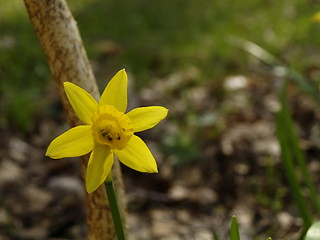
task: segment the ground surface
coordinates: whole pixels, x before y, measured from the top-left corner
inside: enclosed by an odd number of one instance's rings
[[[173,74],[163,79],[157,79],[152,86],[144,88],[137,94],[131,94],[131,107],[158,104],[170,109],[169,117],[155,128],[139,135],[146,141],[152,150],[159,164],[159,173],[155,175],[137,173],[123,166],[123,170],[128,204],[128,227],[131,239],[211,239],[215,235],[227,240],[231,216],[237,215],[240,226],[242,239],[265,239],[269,235],[277,239],[291,239],[299,233],[302,225],[285,180],[284,170],[279,159],[279,146],[275,136],[274,115],[278,108],[278,102],[273,79],[239,76],[231,76],[223,80],[223,88],[226,93],[224,99],[215,99],[214,94],[215,89],[211,85],[200,86],[193,81],[198,74],[195,68],[186,72]],[[84,191],[77,159],[53,160],[44,156],[46,148],[52,139],[67,128],[58,98],[52,93],[53,99],[47,108],[55,108],[57,114],[55,119],[39,118],[37,128],[27,137],[8,129],[2,130],[0,145],[1,158],[0,163],[0,239],[84,239],[85,233]],[[316,127],[317,115],[311,100],[294,92],[294,101],[298,127],[305,143],[305,149],[310,156],[309,165],[312,172],[318,174],[320,166],[317,158],[319,150],[313,141],[310,129]]]

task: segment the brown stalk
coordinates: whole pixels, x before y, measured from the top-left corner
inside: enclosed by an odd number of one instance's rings
[[[65,0],[24,0],[29,16],[48,61],[54,80],[58,88],[71,127],[81,124],[80,123],[67,99],[63,89],[63,82],[68,81],[77,85],[89,92],[92,96],[98,100],[100,96],[95,79],[84,48],[82,42],[77,26],[77,24],[68,8]],[[112,240],[116,239],[116,235],[105,189],[102,184],[93,194],[86,194],[87,212],[88,240]],[[115,161],[113,169],[113,177],[118,199],[120,200],[119,205],[123,219],[125,214],[125,206],[123,185],[119,162]],[[86,171],[88,156],[83,156],[81,159],[82,174]]]

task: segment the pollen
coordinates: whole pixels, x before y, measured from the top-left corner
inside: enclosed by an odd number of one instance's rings
[[[132,136],[134,132],[133,127],[130,120],[128,116],[123,113],[119,111],[114,107],[110,105],[104,105],[99,107],[97,111],[92,118],[93,122],[92,129],[94,138],[97,143],[110,146],[113,149],[118,149],[120,150],[126,147],[128,142]]]

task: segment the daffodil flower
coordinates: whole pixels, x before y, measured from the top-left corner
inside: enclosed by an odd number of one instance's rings
[[[88,163],[86,174],[86,189],[88,193],[95,191],[106,179],[110,173],[114,160],[114,154],[125,165],[135,170],[142,172],[154,173],[158,171],[156,162],[152,154],[147,146],[142,139],[133,134],[153,127],[166,117],[168,112],[166,108],[158,106],[143,107],[137,108],[125,114],[127,106],[127,90],[128,78],[124,69],[118,72],[111,80],[106,87],[98,103],[87,91],[69,82],[64,82],[64,88],[67,96],[76,114],[85,125],[76,126],[67,131],[53,140],[47,150],[46,155],[54,159],[69,157],[76,157],[91,153]]]

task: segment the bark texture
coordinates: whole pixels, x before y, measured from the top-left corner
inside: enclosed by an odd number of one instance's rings
[[[89,92],[92,96],[98,100],[100,96],[96,82],[78,31],[77,24],[68,8],[65,0],[24,0],[29,16],[48,61],[54,80],[56,83],[71,126],[75,126],[80,123],[67,99],[63,89],[63,82],[68,81],[77,85]],[[88,240],[110,240],[117,239],[115,232],[111,214],[106,193],[104,186],[100,186],[97,191],[91,194],[86,194],[87,212]],[[120,201],[119,206],[122,213],[122,217],[125,218],[125,204],[122,178],[119,164],[116,160],[113,169],[113,176],[115,187],[117,191],[117,197]],[[88,156],[84,156],[81,159],[82,174],[85,172],[88,160]]]

